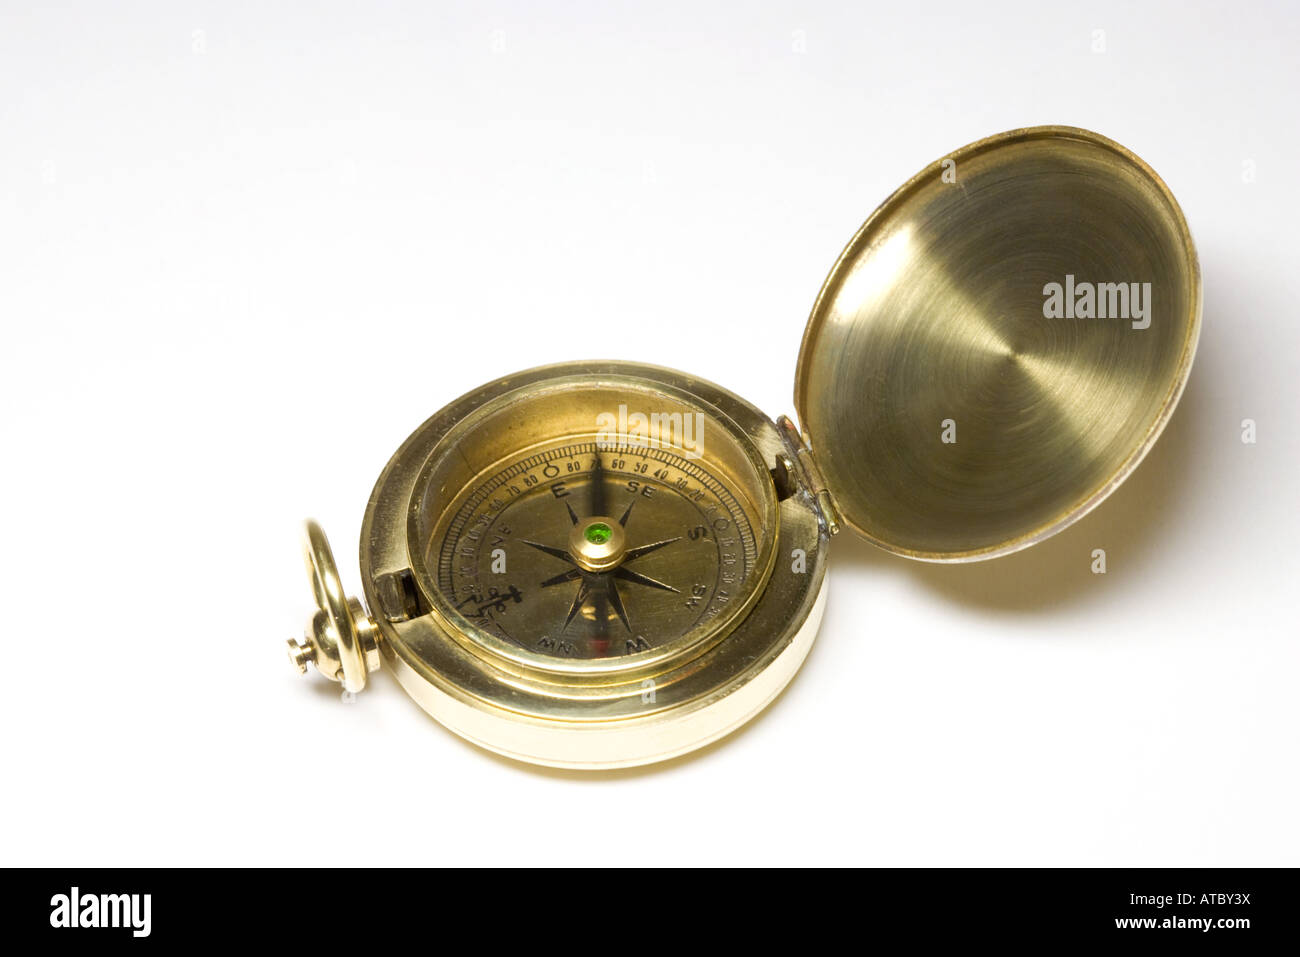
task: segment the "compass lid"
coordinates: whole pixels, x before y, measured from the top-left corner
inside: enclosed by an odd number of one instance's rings
[[[1201,281],[1195,248],[1182,212],[1168,188],[1142,160],[1115,142],[1084,129],[1054,126],[1014,130],[970,144],[928,167],[902,186],[871,215],[842,253],[820,291],[804,334],[797,368],[795,403],[805,435],[843,520],[872,542],[894,553],[929,561],[974,561],[1016,551],[1060,531],[1102,501],[1139,463],[1172,414],[1190,370],[1201,322]]]

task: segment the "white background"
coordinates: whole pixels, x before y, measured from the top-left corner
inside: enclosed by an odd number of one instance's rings
[[[1289,4],[768,3],[719,8],[659,3],[437,4],[92,3],[0,11],[0,573],[5,601],[0,855],[5,864],[465,863],[1300,864],[1296,593],[1297,174],[1300,14]],[[283,655],[311,606],[297,539],[300,518],[315,515],[331,534],[350,590],[359,589],[355,544],[370,488],[392,451],[420,422],[458,394],[520,367],[578,358],[630,358],[681,368],[720,382],[774,415],[790,411],[796,348],[816,291],[842,246],[877,203],[923,165],[991,132],[1039,123],[1079,124],[1121,141],[1153,165],[1179,198],[1198,241],[1205,283],[1205,330],[1186,396],[1163,439],[1131,480],[1097,512],[1054,540],[1010,558],[961,568],[908,563],[841,535],[833,544],[830,605],[817,647],[788,691],[750,727],[696,756],[647,770],[590,775],[533,770],[474,749],[429,720],[385,674],[351,706],[326,682],[294,676]],[[1107,549],[1109,573],[1089,573],[1095,547]],[[1241,443],[1241,419],[1257,420],[1258,444]]]

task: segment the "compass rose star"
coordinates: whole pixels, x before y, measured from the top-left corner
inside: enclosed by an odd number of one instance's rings
[[[613,611],[629,633],[633,631],[627,610],[618,587],[619,581],[680,594],[678,588],[627,567],[632,562],[681,540],[681,535],[627,549],[618,565],[612,569],[595,571],[584,568],[570,550],[521,538],[524,544],[572,566],[540,582],[543,589],[575,581],[579,584],[567,614],[563,628],[566,632],[583,607],[590,601],[596,606],[598,620],[608,620],[608,610]],[[598,518],[604,514],[606,499],[603,479],[605,472],[598,456],[592,467],[592,485],[588,500],[590,515]],[[626,526],[636,501],[633,497],[617,520],[620,526]],[[565,506],[572,527],[576,527],[581,520],[572,505],[566,501]],[[607,535],[608,526],[600,525],[600,529]]]

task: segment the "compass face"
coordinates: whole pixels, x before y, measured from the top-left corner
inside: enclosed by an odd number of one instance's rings
[[[760,534],[743,495],[705,461],[672,448],[606,447],[595,441],[562,441],[499,463],[469,484],[445,512],[449,519],[429,543],[425,559],[442,598],[474,628],[524,652],[551,658],[581,660],[653,655],[696,633],[715,632],[745,607],[760,578]]]
[[[774,561],[777,507],[772,476],[756,449],[727,417],[685,393],[618,379],[537,387],[477,411],[450,434],[417,481],[425,491],[409,527],[415,571],[430,605],[450,636],[508,667],[596,676],[630,672],[701,652],[740,622],[762,591]]]

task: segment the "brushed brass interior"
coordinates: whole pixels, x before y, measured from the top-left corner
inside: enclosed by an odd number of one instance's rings
[[[876,210],[845,249],[817,298],[802,344],[794,395],[801,422],[844,519],[872,542],[895,553],[932,561],[976,560],[1015,551],[1058,531],[1093,508],[1134,469],[1170,417],[1189,372],[1199,331],[1202,291],[1195,249],[1182,213],[1167,187],[1143,161],[1119,145],[1087,130],[1042,127],[1008,132],[967,146],[919,173]],[[1115,289],[1106,289],[1108,318],[1044,316],[1051,283],[1076,286],[1081,314],[1087,311],[1082,284],[1150,284],[1145,317]]]

